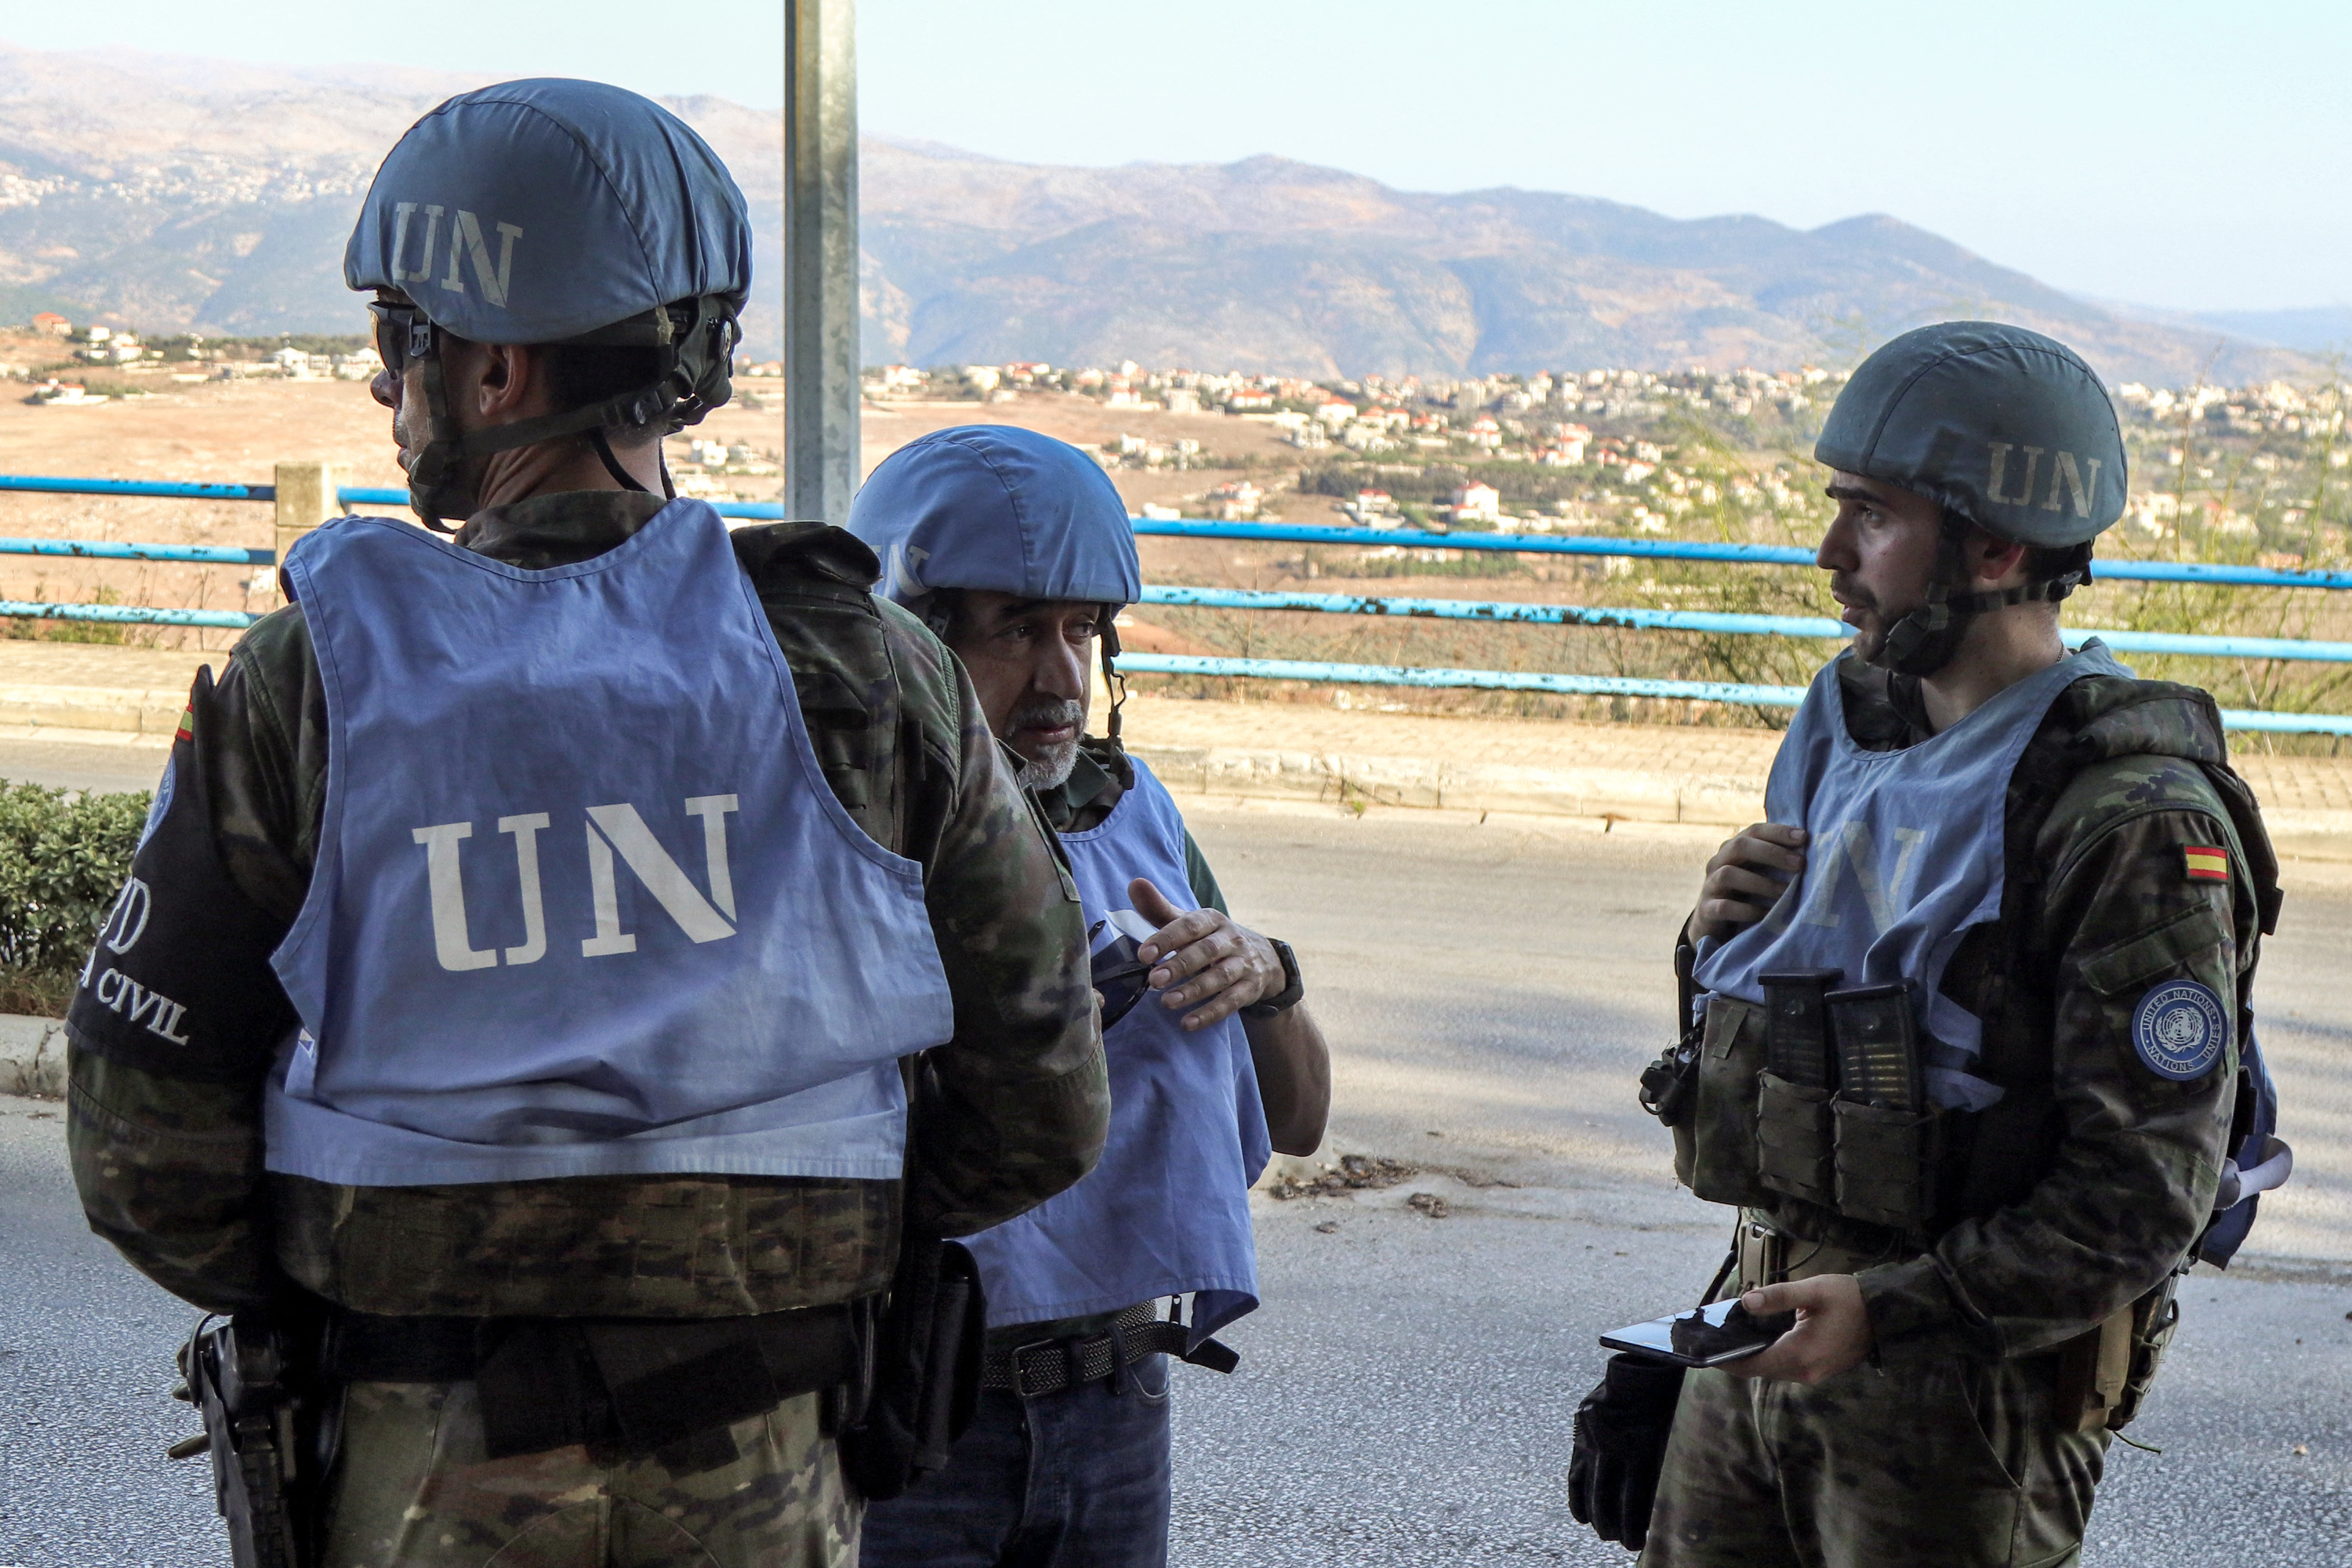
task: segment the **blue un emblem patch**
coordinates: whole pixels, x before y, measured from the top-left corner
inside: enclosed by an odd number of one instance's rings
[[[2221,1054],[2228,1037],[2227,1017],[2221,1001],[2210,988],[2194,980],[2175,980],[2155,987],[2143,997],[2134,1019],[2133,1040],[2136,1052],[2146,1066],[2162,1077],[2179,1081],[2197,1079],[2210,1071]]]

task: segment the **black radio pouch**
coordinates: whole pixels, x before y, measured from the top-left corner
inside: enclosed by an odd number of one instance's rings
[[[985,1304],[977,1266],[969,1251],[959,1243],[909,1231],[904,1239],[889,1295],[870,1331],[870,1391],[839,1436],[839,1452],[844,1473],[868,1501],[888,1500],[919,1479],[942,1469],[976,1409],[984,1352]]]

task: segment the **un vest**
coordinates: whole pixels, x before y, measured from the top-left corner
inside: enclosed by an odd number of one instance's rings
[[[1945,969],[1969,927],[1999,919],[2004,885],[2007,789],[2021,756],[2061,691],[2086,675],[2130,675],[2095,642],[2003,690],[1952,727],[1906,748],[1871,752],[1855,743],[1846,727],[1838,670],[1849,649],[1817,673],[1775,758],[1767,790],[1767,819],[1807,829],[1806,866],[1764,918],[1700,954],[1693,976],[1706,992],[1761,1005],[1763,973],[1803,970],[1840,970],[1843,987],[1908,984],[1922,1043],[1925,1086],[1937,1106],[1976,1111],[1996,1102],[2002,1091],[1969,1071],[1981,1047],[1981,1021],[1939,990]]]
[[[1255,1250],[1246,1195],[1270,1154],[1269,1136],[1245,1033],[1238,1016],[1189,1035],[1152,991],[1105,1034],[1112,1110],[1106,1149],[1094,1171],[1034,1210],[964,1240],[980,1265],[991,1325],[1043,1321],[1107,1311],[1168,1295],[1194,1292],[1192,1329],[1196,1342],[1258,1305]],[[1172,799],[1140,761],[1133,761],[1134,783],[1097,828],[1063,837],[1095,945],[1117,939],[1108,915],[1129,908],[1129,883],[1144,877],[1178,901],[1188,901],[1182,822]]]
[[[898,1059],[950,1037],[951,1005],[925,907],[920,868],[866,837],[824,782],[781,650],[711,508],[678,500],[616,549],[576,565],[527,572],[387,520],[353,518],[324,525],[290,551],[285,569],[315,644],[329,717],[330,767],[318,857],[306,902],[272,961],[304,1026],[281,1055],[265,1098],[268,1168],[344,1185],[397,1185],[677,1173],[896,1179],[901,1172],[906,1118]]]

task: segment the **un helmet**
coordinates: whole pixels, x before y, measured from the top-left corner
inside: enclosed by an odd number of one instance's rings
[[[1141,593],[1139,561],[1128,508],[1097,460],[1069,443],[1014,426],[974,425],[937,430],[902,447],[877,467],[854,499],[845,528],[874,549],[884,566],[880,592],[943,628],[932,598],[941,589],[979,589],[1044,600],[1093,602],[1121,608]],[[1115,681],[1116,630],[1107,618],[1099,646],[1106,683]],[[1108,719],[1108,739],[1118,741],[1118,698]]]
[[[430,439],[410,471],[413,505],[432,524],[456,499],[457,467],[463,459],[568,435],[583,434],[621,484],[641,489],[613,458],[606,432],[662,423],[674,433],[729,400],[731,357],[751,282],[752,241],[745,200],[723,163],[693,130],[650,100],[606,83],[539,78],[499,84],[451,98],[416,121],[385,158],[369,190],[345,254],[345,281],[353,290],[396,289],[414,304],[376,307],[389,369],[412,358],[424,363]],[[652,348],[659,369],[654,381],[587,407],[490,429],[459,432],[447,406],[436,333],[488,343]]]
[[[2002,323],[1957,321],[1916,329],[1888,342],[1864,360],[1840,394],[1816,443],[1815,458],[1830,468],[1876,479],[1934,500],[1944,508],[1943,541],[1925,605],[1892,626],[1877,662],[1907,674],[1929,674],[1948,664],[1970,617],[2028,599],[2058,601],[2090,579],[2090,544],[2123,514],[2128,480],[2126,453],[2114,406],[2097,377],[2073,350],[2042,334]],[[2070,563],[2044,578],[2004,591],[1954,596],[1961,579],[1960,543],[1971,523],[2001,539],[2071,554]]]

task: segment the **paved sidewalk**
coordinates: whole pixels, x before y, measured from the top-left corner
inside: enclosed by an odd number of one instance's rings
[[[1701,725],[1622,725],[1354,711],[1309,703],[1196,700],[1137,694],[1125,707],[1125,736],[1174,790],[1188,794],[1727,826],[1758,819],[1778,732]],[[196,668],[225,665],[226,654],[26,641],[0,641],[0,736],[130,734],[163,742],[173,732]],[[2273,832],[2291,852],[2352,855],[2352,758],[2264,756],[2256,737],[2239,735],[2237,763],[2262,801]]]
[[[1538,720],[1466,719],[1343,710],[1302,703],[1200,701],[1137,695],[1124,708],[1125,738],[1174,790],[1194,793],[1631,820],[1735,826],[1756,820],[1778,737],[1774,731],[1695,726],[1602,725]]]
[[[128,732],[168,738],[175,731],[197,668],[210,664],[216,678],[228,658],[227,653],[147,649],[107,645],[0,640],[0,726]]]

